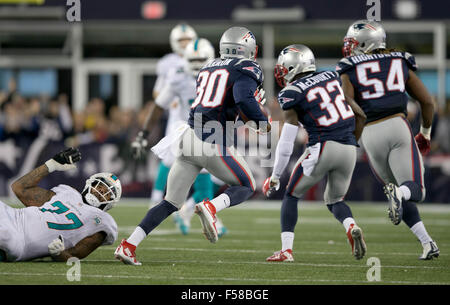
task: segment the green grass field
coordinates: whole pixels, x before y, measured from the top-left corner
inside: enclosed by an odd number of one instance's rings
[[[404,223],[394,227],[388,220],[386,210],[387,204],[364,204],[350,203],[355,218],[364,232],[368,250],[365,258],[357,261],[352,256],[343,227],[322,203],[300,203],[299,218],[295,233],[294,253],[295,263],[268,263],[264,259],[281,248],[279,217],[280,202],[253,201],[220,212],[220,216],[230,231],[215,244],[210,244],[201,233],[200,222],[196,214],[192,221],[191,234],[182,236],[175,227],[172,218],[168,218],[138,247],[137,257],[144,264],[140,267],[125,265],[114,259],[113,252],[122,238],[128,237],[147,211],[147,206],[136,200],[123,200],[120,204],[111,211],[119,226],[119,238],[114,245],[101,247],[87,258],[81,261],[81,280],[69,282],[66,275],[71,266],[61,263],[55,263],[47,259],[21,263],[0,263],[0,284],[125,284],[230,285],[368,284],[401,285],[432,284],[450,284],[450,205],[420,205],[421,216],[431,236],[436,240],[441,251],[440,258],[430,261],[417,260],[423,249]],[[371,267],[366,263],[369,257],[377,257],[381,263],[381,282],[368,282],[366,275]]]

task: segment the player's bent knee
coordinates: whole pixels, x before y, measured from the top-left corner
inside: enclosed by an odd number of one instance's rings
[[[184,203],[184,200],[181,200],[172,198],[168,198],[168,196],[167,196],[163,199],[173,205],[178,211],[181,208]]]

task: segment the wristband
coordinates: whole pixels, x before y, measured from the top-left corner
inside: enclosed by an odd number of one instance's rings
[[[420,133],[423,134],[426,139],[430,140],[431,136],[431,127],[432,129],[431,125],[429,128],[426,128],[422,126],[420,128]]]
[[[50,159],[46,161],[45,164],[47,166],[49,173],[51,173],[55,171],[57,167],[57,163],[58,164],[55,160],[51,159]]]

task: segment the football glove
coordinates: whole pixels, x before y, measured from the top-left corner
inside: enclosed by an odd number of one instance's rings
[[[147,150],[148,146],[148,141],[147,139],[148,135],[148,131],[144,130],[140,131],[139,132],[135,139],[131,144],[132,153],[134,159],[138,159],[142,158],[145,154]]]
[[[421,133],[420,133],[415,136],[415,137],[418,147],[422,155],[425,156],[429,153],[431,145],[430,139]]]
[[[76,168],[76,165],[74,163],[78,162],[81,158],[81,152],[76,148],[70,147],[60,152],[44,163],[48,169],[49,173],[56,171],[65,171]]]
[[[48,245],[48,250],[50,255],[53,256],[57,256],[61,254],[61,252],[65,250],[64,244],[64,240],[62,236],[60,234],[57,239],[55,239],[49,244]]]
[[[263,194],[267,197],[269,197],[279,190],[280,186],[280,182],[279,179],[273,177],[269,177],[264,181],[262,189]]]
[[[266,98],[264,97],[265,95],[265,91],[262,87],[258,87],[254,93],[254,98],[255,96],[256,101],[262,105],[264,105],[266,102]]]

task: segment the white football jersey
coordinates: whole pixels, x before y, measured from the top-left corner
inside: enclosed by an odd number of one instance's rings
[[[158,61],[157,66],[157,79],[153,90],[160,95],[165,89],[169,85],[173,83],[175,75],[174,71],[183,70],[186,64],[185,59],[179,55],[175,53],[171,53],[164,56]],[[171,100],[164,102],[163,108],[169,111],[169,113],[165,135],[169,134],[171,130],[175,129],[178,122],[186,120],[186,116],[185,109],[181,103],[178,96],[174,95]]]
[[[184,66],[185,60],[179,55],[175,53],[171,53],[162,57],[157,63],[156,71],[157,77],[153,91],[160,93],[166,83],[168,79],[168,74],[170,70],[176,68]]]
[[[191,106],[193,102],[196,97],[196,80],[191,73],[187,73],[185,67],[177,67],[170,70],[168,74],[168,80],[166,84],[160,93],[155,101],[156,104],[165,109],[170,109],[172,106],[172,101],[176,98],[178,98],[178,106],[180,109],[180,113],[179,120],[185,122],[188,120]]]
[[[48,245],[61,234],[64,239],[64,244],[66,249],[73,247],[81,240],[98,232],[102,231],[106,233],[106,238],[103,244],[108,245],[113,244],[118,235],[117,224],[111,215],[95,207],[89,205],[83,202],[81,194],[70,186],[61,184],[51,190],[56,193],[50,200],[39,207],[30,207],[19,209],[22,219],[18,232],[23,231],[23,249],[17,259],[21,261],[46,256],[48,256]]]

